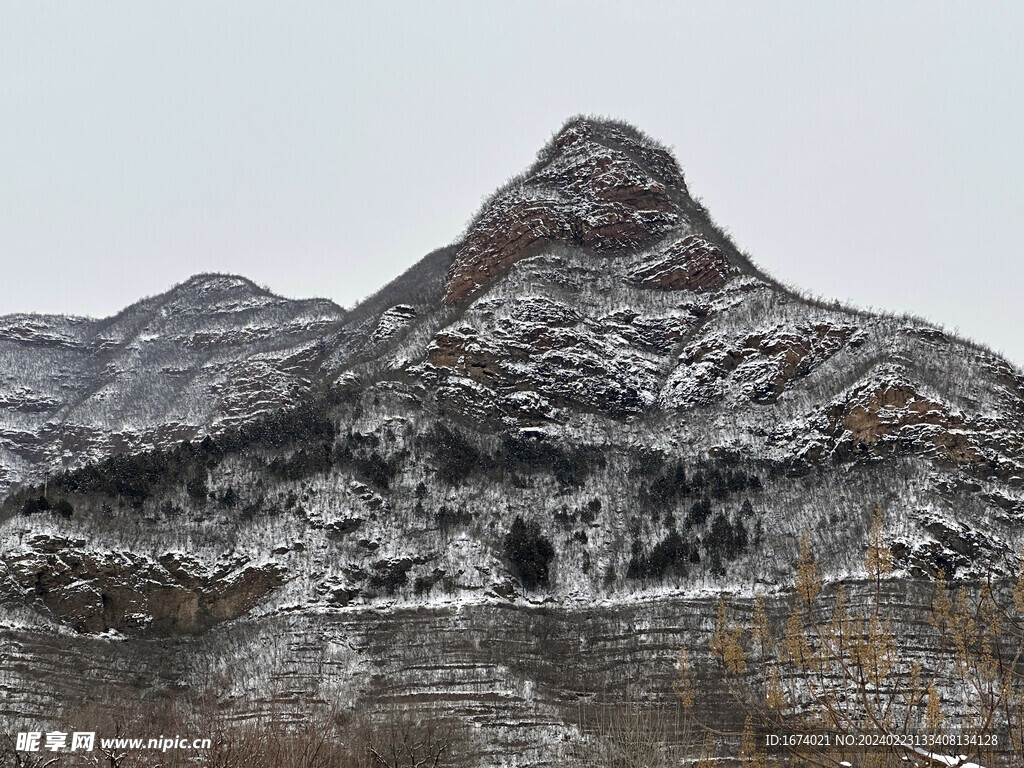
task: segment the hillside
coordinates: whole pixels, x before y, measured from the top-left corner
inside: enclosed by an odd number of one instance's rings
[[[829,581],[862,578],[865,539],[876,506],[884,508],[899,581],[914,593],[940,570],[953,579],[1016,571],[1024,534],[1024,375],[999,356],[917,319],[868,313],[802,298],[765,275],[729,241],[692,197],[672,153],[637,130],[618,123],[574,118],[542,149],[534,165],[489,198],[457,242],[436,252],[348,312],[324,300],[283,300],[239,277],[200,276],[105,320],[27,316],[1,317],[0,474],[4,487],[0,589],[5,598],[7,712],[52,717],[56,702],[101,700],[117,674],[145,680],[155,670],[183,698],[211,693],[208,682],[243,657],[260,661],[213,692],[223,706],[244,717],[281,700],[296,715],[327,700],[363,710],[394,699],[473,718],[482,753],[495,759],[519,750],[525,762],[546,762],[544,745],[571,732],[571,708],[621,684],[614,667],[637,665],[628,685],[639,698],[669,698],[674,649],[707,633],[716,595],[787,590],[801,532],[809,532]],[[551,662],[584,665],[562,680]],[[73,670],[89,659],[85,683]]]

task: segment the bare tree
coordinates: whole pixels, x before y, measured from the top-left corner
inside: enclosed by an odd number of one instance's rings
[[[458,749],[462,735],[457,721],[426,716],[409,709],[393,706],[384,713],[384,717],[362,730],[363,736],[359,758],[366,760],[359,765],[368,768],[439,768],[458,764]]]
[[[60,765],[60,757],[56,757],[51,753],[26,752],[17,750],[16,738],[12,733],[0,734],[0,764],[6,768],[47,768]]]
[[[643,705],[631,702],[623,704],[611,704],[589,708],[581,708],[579,716],[579,730],[591,737],[575,751],[575,763],[592,768],[665,768],[678,765],[680,759],[692,752],[693,720],[688,711],[677,705]]]
[[[864,745],[871,746],[871,763],[881,766],[979,763],[988,766],[1019,764],[1024,738],[1024,675],[1020,669],[1024,647],[1024,572],[1016,584],[997,583],[994,578],[959,588],[952,596],[941,571],[935,581],[935,592],[927,618],[933,630],[930,639],[940,650],[930,659],[921,659],[920,636],[907,641],[893,630],[897,609],[887,606],[883,589],[893,567],[892,555],[883,538],[883,519],[879,508],[868,541],[865,564],[868,579],[863,606],[851,609],[849,592],[841,585],[828,601],[822,598],[822,583],[808,539],[803,540],[788,617],[780,628],[770,621],[763,596],[756,599],[749,624],[734,623],[722,601],[709,647],[731,695],[745,717],[745,727],[740,736],[740,757],[749,764],[765,763],[763,734],[830,733],[854,737],[851,745],[780,744],[792,757],[811,765],[840,766],[853,755],[864,763]],[[686,649],[681,651],[677,693],[691,708],[697,699]]]

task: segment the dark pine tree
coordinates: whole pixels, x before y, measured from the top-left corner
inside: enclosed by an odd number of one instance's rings
[[[549,576],[548,567],[554,556],[554,549],[550,541],[542,535],[538,524],[534,521],[526,522],[518,515],[504,539],[505,552],[524,587],[528,591],[547,585]]]

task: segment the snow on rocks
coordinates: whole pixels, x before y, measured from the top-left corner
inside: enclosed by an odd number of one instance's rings
[[[731,276],[739,271],[725,257],[721,250],[702,237],[690,234],[652,257],[647,257],[636,266],[630,276],[636,285],[671,290],[703,290],[723,287]]]
[[[552,142],[539,166],[498,194],[470,227],[450,270],[445,301],[454,305],[478,293],[514,263],[548,242],[564,242],[599,251],[637,247],[681,223],[681,210],[669,193],[670,187],[683,187],[682,178],[672,160],[659,157],[659,151],[621,133],[611,136],[591,122],[581,121],[568,125]]]

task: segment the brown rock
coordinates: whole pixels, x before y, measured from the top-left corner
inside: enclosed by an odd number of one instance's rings
[[[535,168],[498,194],[471,226],[449,272],[445,303],[457,304],[477,293],[513,264],[550,242],[563,242],[597,250],[631,248],[649,241],[680,222],[680,210],[668,192],[671,186],[686,189],[670,155],[624,135],[616,137],[603,134],[585,121],[564,128],[545,153],[547,157]]]
[[[639,266],[631,276],[635,284],[644,287],[661,288],[669,290],[702,290],[720,288],[738,270],[729,263],[718,248],[697,235],[690,235],[667,249],[654,259]]]
[[[944,405],[920,395],[910,384],[889,382],[857,393],[843,406],[833,410],[830,417],[831,429],[837,440],[836,447],[837,455],[841,457],[856,451],[868,450],[876,453],[894,449],[900,443],[933,452],[937,458],[959,465],[981,465],[987,461],[970,439],[968,426],[962,417],[953,413]]]

